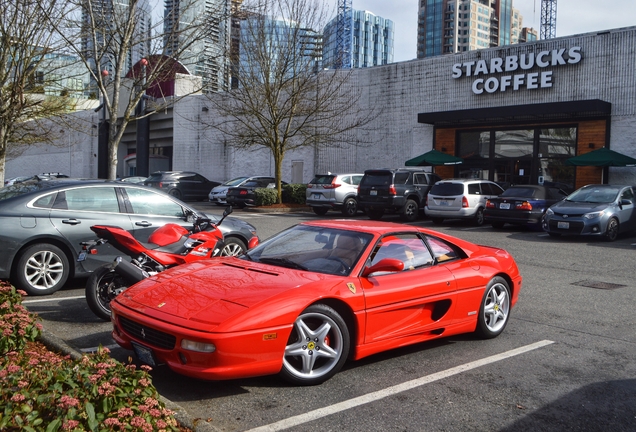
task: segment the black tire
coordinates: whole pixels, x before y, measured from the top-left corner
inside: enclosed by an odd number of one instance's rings
[[[384,213],[384,210],[380,208],[368,208],[367,210],[367,214],[370,219],[375,220],[381,220]]]
[[[437,217],[432,217],[431,220],[434,224],[439,225],[441,225],[445,219]]]
[[[62,288],[68,279],[70,272],[70,266],[69,261],[65,253],[57,246],[45,243],[30,245],[20,253],[14,272],[14,280],[16,287],[33,296],[48,295],[53,293]]]
[[[608,222],[607,228],[605,234],[604,239],[609,242],[615,241],[617,239],[619,232],[619,223],[617,219],[615,218],[611,218]]]
[[[182,198],[182,194],[179,190],[175,188],[176,189],[172,189],[167,193],[177,199],[181,200]]]
[[[316,215],[322,216],[326,214],[327,213],[329,209],[325,207],[312,207],[312,209]]]
[[[110,268],[111,264],[107,264],[96,269],[88,279],[85,291],[87,304],[91,310],[96,316],[105,321],[109,321],[111,314],[110,302],[119,294],[129,287],[128,283],[118,274]]]
[[[322,304],[317,304],[309,307],[302,312],[295,322],[283,355],[283,366],[280,373],[281,377],[291,383],[298,385],[316,385],[328,380],[342,368],[348,356],[350,344],[350,338],[349,331],[344,320],[333,308]]]
[[[482,338],[489,339],[497,337],[505,328],[509,319],[511,308],[511,292],[507,281],[503,277],[496,276],[488,284],[482,299],[479,314],[477,320],[476,334]]]
[[[224,245],[220,253],[220,256],[238,256],[243,254],[247,249],[246,244],[241,240],[234,237],[230,237],[224,240]]]
[[[478,208],[473,218],[473,224],[476,226],[482,226],[484,223],[484,209],[482,208]]]
[[[352,217],[356,216],[358,209],[357,201],[354,197],[350,197],[346,199],[345,198],[341,211],[344,217]]]
[[[402,209],[400,214],[400,218],[405,221],[409,222],[413,222],[417,220],[419,215],[419,206],[417,202],[411,199],[407,199],[405,204]]]
[[[500,229],[504,227],[505,223],[503,222],[493,222],[492,221],[491,226],[496,229]]]

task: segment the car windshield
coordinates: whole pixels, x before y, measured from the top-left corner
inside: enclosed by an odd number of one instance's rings
[[[4,200],[25,194],[30,192],[48,189],[54,186],[49,183],[45,181],[27,180],[27,181],[16,183],[12,185],[0,188],[0,200]]]
[[[499,196],[504,197],[525,197],[529,198],[534,197],[538,190],[534,188],[522,187],[511,187],[505,191]]]
[[[331,175],[319,175],[321,176],[317,176],[309,183],[311,184],[322,185],[326,185],[331,184],[335,176]]]
[[[567,196],[567,201],[575,202],[594,203],[610,203],[615,201],[621,189],[617,187],[584,187]]]
[[[335,275],[347,275],[355,265],[373,237],[371,234],[330,228],[297,225],[275,236],[243,255],[241,259],[249,260],[277,266]]]
[[[462,195],[464,191],[464,185],[460,183],[440,183],[433,185],[430,191],[430,194],[440,196],[453,196]]]
[[[240,178],[235,178],[231,180],[229,180],[224,183],[223,182],[223,186],[236,186],[240,184],[248,178],[246,177],[238,177]]]

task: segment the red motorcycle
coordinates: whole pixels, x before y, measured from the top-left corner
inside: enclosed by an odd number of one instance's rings
[[[81,243],[82,248],[77,261],[84,261],[89,254],[97,254],[97,246],[108,243],[124,254],[132,258],[131,263],[119,256],[113,262],[97,268],[88,279],[86,289],[86,297],[89,307],[97,316],[106,321],[110,320],[110,302],[118,295],[129,287],[143,279],[177,265],[220,255],[223,248],[223,235],[218,226],[233,209],[228,206],[218,224],[212,224],[210,219],[193,214],[193,228],[189,230],[177,224],[167,224],[154,231],[148,238],[148,243],[140,243],[127,231],[119,227],[102,225],[91,226],[91,230],[98,235],[99,239]]]

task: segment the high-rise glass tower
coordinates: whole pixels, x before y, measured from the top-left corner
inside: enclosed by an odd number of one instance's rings
[[[166,54],[174,57],[187,67],[192,74],[203,78],[204,91],[211,92],[227,90],[229,86],[229,66],[231,23],[231,11],[235,2],[231,0],[165,0],[164,41]]]
[[[440,55],[513,44],[536,39],[536,31],[523,27],[523,18],[513,6],[513,0],[500,0],[496,1],[484,0],[420,0],[418,19],[417,59]]]
[[[119,45],[117,37],[123,30],[122,18],[131,13],[129,0],[90,0],[91,8],[93,16],[93,30],[88,27],[88,31],[84,33],[82,41],[82,50],[90,55],[94,48],[92,36],[96,37],[97,53],[102,55],[100,61],[99,70],[106,70],[112,74],[114,70],[114,65],[117,54],[116,50]],[[150,54],[151,11],[149,0],[139,0],[134,11],[135,28],[134,43],[129,52],[122,69],[124,75],[140,60]],[[86,25],[90,27],[90,18],[85,11],[82,19]],[[93,58],[93,67],[98,68]],[[95,31],[102,28],[106,31]],[[117,24],[121,28],[116,28]]]
[[[351,67],[358,68],[388,64],[393,62],[394,44],[394,25],[393,21],[375,15],[369,11],[359,10],[353,10],[352,17],[352,36],[350,54],[351,52]],[[337,28],[338,16],[325,25],[323,33],[323,68],[335,68],[337,64]]]

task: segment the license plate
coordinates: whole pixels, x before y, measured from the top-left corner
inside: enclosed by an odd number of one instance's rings
[[[559,221],[557,224],[557,228],[562,229],[569,229],[569,222],[565,222]]]
[[[151,349],[142,345],[132,342],[133,349],[136,355],[140,361],[150,366],[156,366],[156,362],[153,354]]]
[[[442,206],[448,206],[450,205],[450,201],[442,200],[440,202],[441,207]]]
[[[82,250],[79,254],[77,260],[79,262],[84,261],[86,258],[86,251]]]
[[[377,191],[375,190],[371,190],[370,193],[371,196],[373,196],[377,195]]]
[[[500,203],[500,209],[510,209],[510,204],[508,203]]]
[[[315,199],[319,199],[321,198],[321,194],[313,194],[313,198]]]

